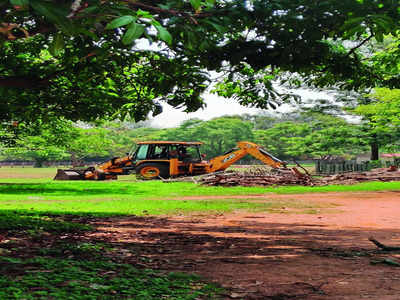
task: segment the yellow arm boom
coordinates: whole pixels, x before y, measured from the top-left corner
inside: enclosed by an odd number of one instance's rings
[[[123,157],[117,157],[105,162],[94,169],[89,171],[85,172],[85,179],[93,180],[97,180],[113,178],[116,179],[116,175],[121,175],[125,174],[124,171],[124,167],[132,165],[131,156],[127,156]]]
[[[216,157],[210,160],[210,165],[209,172],[223,171],[234,163],[242,158],[248,154],[252,155],[252,156],[266,164],[274,168],[278,168],[285,167],[285,163],[267,152],[258,145],[254,143],[248,142],[242,141],[244,142],[238,142],[237,145],[238,149],[227,153],[223,155]]]
[[[105,172],[110,172],[114,171],[117,172],[121,172],[122,168],[123,167],[131,164],[131,158],[130,156],[126,156],[124,157],[117,157],[112,159],[108,161],[103,163],[104,164],[99,165],[97,169],[102,171]]]

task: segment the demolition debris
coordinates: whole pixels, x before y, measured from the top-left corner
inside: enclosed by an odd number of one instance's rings
[[[329,184],[354,184],[362,182],[371,181],[380,181],[384,182],[393,181],[400,181],[400,172],[397,167],[393,166],[388,168],[382,168],[372,169],[371,171],[359,172],[355,172],[339,174],[325,177],[320,180],[322,183]]]
[[[400,172],[397,168],[392,167],[388,168],[380,168],[365,172],[355,172],[339,174],[331,176],[319,177],[313,177],[308,174],[302,174],[300,175],[291,169],[272,171],[258,170],[242,172],[225,172],[203,176],[197,180],[193,179],[193,181],[209,186],[279,186],[292,185],[315,186],[319,186],[333,184],[354,184],[367,181],[400,181]]]
[[[201,184],[211,186],[260,186],[283,185],[303,185],[307,186],[314,185],[313,180],[311,177],[305,174],[300,175],[294,171],[288,169],[286,170],[281,170],[273,171],[269,172],[260,170],[253,171],[239,172],[227,172],[203,177],[200,182]]]

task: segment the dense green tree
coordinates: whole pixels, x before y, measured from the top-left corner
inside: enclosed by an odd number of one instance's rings
[[[13,160],[17,159],[34,161],[36,167],[41,167],[46,162],[60,160],[71,160],[73,165],[78,165],[84,160],[96,158],[108,158],[118,152],[119,149],[110,137],[109,130],[102,128],[80,128],[75,126],[72,122],[63,120],[64,121],[53,121],[49,124],[43,124],[37,128],[32,128],[26,131],[17,139],[14,147],[8,147],[3,149],[2,154],[3,159],[9,159]]]
[[[166,130],[159,135],[158,138],[168,140],[191,141],[199,141],[203,142],[202,151],[209,158],[221,155],[225,152],[235,147],[238,141],[246,140],[253,141],[252,124],[235,117],[221,117],[206,121],[202,121],[194,119],[183,122],[182,125],[177,128]]]
[[[362,117],[362,125],[369,134],[367,138],[371,146],[371,159],[375,160],[379,159],[379,148],[383,148],[389,151],[397,151],[400,149],[399,145],[400,133],[400,90],[392,90],[384,88],[386,89],[376,89],[370,94],[366,96],[367,101],[351,110],[354,113]]]
[[[333,100],[325,99],[307,99],[296,105],[297,114],[293,115],[293,113],[288,114],[288,118],[297,121],[310,121],[309,116],[313,115],[312,113],[332,115],[341,117],[359,125],[360,129],[359,137],[362,138],[362,143],[369,145],[370,155],[370,160],[378,160],[380,149],[386,150],[397,148],[399,137],[399,132],[398,127],[394,126],[397,118],[396,109],[396,100],[392,101],[396,93],[390,93],[391,89],[377,89],[372,93],[368,91],[364,93],[353,91],[348,91],[337,89],[331,89],[328,91]],[[377,92],[382,97],[387,97],[386,101],[387,107],[382,106],[383,102],[378,99]],[[380,118],[380,126],[377,126],[378,112],[380,107],[381,116],[387,116]],[[281,119],[286,116],[280,116]],[[388,112],[384,113],[385,109]]]
[[[348,1],[272,0],[238,1],[201,0],[182,1],[172,0],[150,1],[109,1],[1,0],[0,5],[1,24],[0,31],[0,94],[2,98],[0,121],[32,121],[40,118],[45,120],[50,116],[63,116],[69,119],[90,121],[99,118],[124,118],[128,112],[134,120],[144,119],[149,112],[159,113],[157,100],[165,101],[175,107],[184,107],[188,111],[194,111],[203,105],[201,94],[209,84],[210,78],[203,70],[221,71],[225,79],[215,88],[219,94],[227,97],[236,96],[241,103],[262,108],[273,107],[288,98],[285,94],[276,92],[271,84],[284,72],[299,74],[309,82],[322,87],[340,82],[347,88],[359,89],[368,86],[384,85],[394,87],[400,85],[395,68],[387,68],[400,49],[393,47],[391,55],[365,56],[358,48],[374,39],[381,41],[384,35],[392,34],[396,42],[398,38],[399,22],[398,0],[354,0]],[[154,43],[150,48],[139,47],[145,41]],[[345,39],[354,41],[346,44]]]
[[[109,156],[124,156],[131,150],[136,147],[136,143],[142,141],[159,139],[158,135],[164,130],[150,127],[150,123],[145,123],[139,126],[136,124],[116,122],[108,122],[102,125],[106,131],[106,138],[111,142],[111,146],[109,148]]]
[[[108,135],[108,130],[102,128],[98,128],[88,129],[77,128],[77,134],[75,138],[67,141],[63,147],[64,151],[69,154],[69,157],[73,165],[79,165],[85,160],[93,158],[103,158],[108,159],[112,156],[115,156],[115,153],[119,151],[119,147],[115,145]]]
[[[310,130],[309,126],[305,124],[290,122],[283,122],[281,123],[277,123],[273,126],[267,129],[255,130],[254,133],[255,137],[255,141],[262,146],[268,151],[272,153],[276,156],[282,159],[287,159],[292,157],[292,155],[288,153],[289,147],[293,144],[292,140],[304,139],[307,134],[309,134]],[[294,156],[299,157],[298,152]]]
[[[303,114],[303,121],[299,121],[300,117],[295,116],[296,121],[288,121],[277,123],[271,128],[264,130],[258,130],[254,131],[256,141],[270,151],[283,159],[298,158],[304,159],[311,158],[320,158],[327,155],[344,155],[349,157],[362,152],[366,150],[367,143],[364,140],[362,129],[359,125],[350,124],[342,118],[316,113]]]
[[[242,119],[242,120],[251,122],[253,124],[253,128],[254,130],[258,130],[267,129],[273,127],[275,123],[282,122],[281,117],[277,114],[273,114],[269,112],[261,111],[259,113],[255,114],[248,114],[238,115],[237,117]]]
[[[43,123],[45,124],[36,123],[35,126],[25,129],[16,141],[14,147],[3,149],[2,156],[7,159],[12,159],[33,160],[36,167],[42,167],[44,162],[54,160],[68,159],[69,155],[66,149],[71,142],[78,138],[79,134],[78,130],[73,126],[72,122],[65,121],[53,120],[51,124]]]
[[[400,123],[400,89],[391,90],[386,88],[379,88],[381,89],[376,89],[368,96],[376,100],[371,103],[362,105],[355,108],[354,112],[358,114],[366,117],[371,120],[374,124],[374,126],[383,129],[388,128],[399,129]]]

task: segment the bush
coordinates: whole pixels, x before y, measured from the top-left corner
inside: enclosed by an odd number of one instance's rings
[[[370,170],[376,168],[381,168],[383,165],[382,161],[378,160],[371,160],[373,161],[369,161],[368,164],[368,169]]]

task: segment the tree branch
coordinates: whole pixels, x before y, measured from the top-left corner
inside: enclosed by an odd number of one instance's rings
[[[381,243],[372,237],[370,237],[369,240],[370,241],[373,243],[379,248],[385,251],[400,251],[400,247],[396,246],[388,246]]]
[[[370,36],[365,39],[359,44],[355,47],[350,50],[347,54],[346,57],[348,57],[353,54],[353,53],[367,42],[373,37],[373,34],[370,35]]]
[[[42,87],[43,85],[40,78],[35,77],[23,76],[11,76],[7,77],[0,77],[0,86],[8,87],[12,88],[29,89],[37,89]]]
[[[67,70],[63,69],[55,72],[44,78],[29,76],[14,76],[0,77],[0,86],[13,88],[28,89],[38,89],[49,86],[50,84],[50,80],[66,71]]]
[[[14,23],[1,23],[0,26],[0,34],[2,34],[9,40],[14,40],[18,38],[18,35],[15,35],[17,34],[12,31],[14,30],[19,30],[25,38],[29,37],[29,33],[23,28],[19,25]]]
[[[136,0],[124,0],[128,5],[129,7],[134,8],[139,8],[152,12],[165,15],[169,15],[186,18],[187,19],[193,23],[197,25],[198,23],[196,19],[194,18],[206,18],[215,15],[215,13],[207,12],[208,13],[197,12],[199,13],[190,14],[186,12],[174,10],[172,9],[164,9],[157,7],[137,2],[134,1]],[[224,15],[226,11],[222,9],[219,13],[219,14]]]

